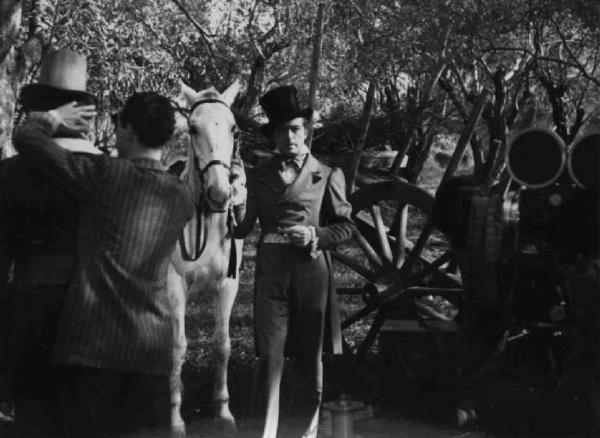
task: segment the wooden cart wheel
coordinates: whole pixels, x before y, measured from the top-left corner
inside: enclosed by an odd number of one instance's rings
[[[375,314],[367,334],[356,350],[358,357],[364,357],[373,344],[382,325],[388,316],[392,307],[406,307],[409,313],[422,303],[414,298],[430,295],[440,295],[455,303],[462,293],[462,284],[458,277],[442,268],[451,261],[450,246],[442,233],[434,229],[430,220],[433,204],[433,196],[421,188],[400,179],[369,184],[353,193],[349,198],[353,208],[353,217],[358,230],[351,243],[339,247],[332,254],[338,268],[336,275],[345,277],[342,284],[336,279],[339,295],[362,295],[364,303],[342,321],[342,329],[347,329],[359,321],[363,323]],[[446,316],[423,307],[429,318],[445,320]],[[348,277],[354,278],[348,286]]]

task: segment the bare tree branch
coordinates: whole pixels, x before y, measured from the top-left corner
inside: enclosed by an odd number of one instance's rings
[[[322,47],[323,28],[325,13],[325,8],[326,6],[324,2],[319,2],[317,9],[317,16],[315,26],[315,37],[311,62],[309,88],[309,92],[308,103],[309,107],[314,107],[319,76],[319,69]],[[311,148],[313,133],[313,123],[310,119],[307,137],[307,147]],[[371,83],[368,87],[372,88]]]
[[[196,28],[200,34],[203,42],[209,54],[210,63],[213,70],[220,82],[222,78],[216,64],[216,58],[211,44],[208,39],[208,35],[200,24],[187,10],[179,0],[172,0],[178,7],[183,14],[187,17],[190,22]]]
[[[550,62],[566,66],[575,68],[580,71],[586,78],[592,81],[595,85],[600,86],[600,79],[594,77],[589,74],[576,58],[575,59],[571,58],[576,62],[570,62],[566,60],[554,57],[548,56],[540,56],[536,53],[526,48],[513,47],[507,46],[491,46],[484,49],[486,51],[513,51],[526,53],[532,56],[536,57],[536,60]]]
[[[554,26],[558,34],[569,57],[574,62],[576,67],[580,70],[585,77],[593,82],[598,86],[600,86],[600,80],[590,75],[589,74],[579,60],[574,54],[569,46],[569,44],[557,23],[554,20],[550,19],[551,22]]]

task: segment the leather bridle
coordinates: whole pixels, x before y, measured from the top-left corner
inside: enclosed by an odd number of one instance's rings
[[[197,224],[194,253],[190,254],[185,244],[184,231],[181,231],[179,239],[181,255],[184,260],[193,262],[199,259],[206,247],[208,229],[205,214],[210,213],[225,213],[228,215],[227,220],[227,226],[231,235],[234,220],[233,211],[230,204],[228,209],[218,210],[210,207],[209,202],[200,202],[197,211]],[[193,145],[194,139],[189,122],[189,118],[195,109],[200,105],[210,103],[218,103],[224,105],[229,109],[229,105],[220,99],[214,98],[202,99],[194,103],[189,110],[188,122],[188,126],[190,130],[190,143],[188,161],[188,178],[190,173],[193,173],[194,164],[197,158]],[[214,166],[221,166],[225,168],[231,179],[231,165],[221,160],[210,160],[203,168],[198,167],[199,177],[200,181],[204,181],[204,176],[209,169]],[[228,272],[228,277],[236,278],[237,256],[237,249],[234,238],[231,236],[231,245]],[[232,161],[239,152],[239,147],[235,142],[232,154]]]
[[[231,172],[231,168],[230,164],[228,164],[221,160],[210,160],[203,168],[199,168],[199,176],[202,180],[207,171],[213,166],[217,166],[218,165],[224,167],[229,174]],[[210,103],[218,103],[223,105],[230,109],[229,105],[223,101],[219,99],[215,98],[208,98],[197,101],[193,104],[190,109],[190,116],[196,108],[200,105]],[[193,134],[190,126],[190,142],[193,142]],[[232,154],[232,159],[236,153],[236,148],[234,144],[234,150]],[[195,148],[192,147],[192,153],[195,153]],[[188,127],[189,125],[189,117],[188,119]]]

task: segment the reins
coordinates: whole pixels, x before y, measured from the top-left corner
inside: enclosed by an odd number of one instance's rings
[[[199,202],[196,212],[196,219],[195,242],[193,254],[192,255],[186,246],[184,233],[185,228],[181,230],[179,238],[180,249],[183,260],[190,262],[197,261],[205,251],[207,243],[208,226],[206,218],[206,214],[211,213],[227,213],[227,227],[230,234],[232,234],[234,222],[235,221],[232,207],[230,202],[228,209],[220,210],[211,209],[208,202]],[[221,160],[211,160],[203,168],[197,168],[195,162],[197,158],[193,144],[193,137],[190,137],[190,141],[188,145],[188,156],[185,167],[180,177],[184,181],[195,185],[197,180],[202,184],[205,173],[213,166],[223,166],[230,174],[231,170],[230,165]],[[231,236],[231,244],[228,271],[227,275],[232,278],[236,278],[237,256],[237,248],[235,243],[235,239]],[[229,110],[229,105],[219,99],[211,98],[196,101],[190,108],[189,112],[190,116],[199,105],[209,103],[219,103],[226,106]],[[237,144],[234,144],[232,159],[236,157],[239,149]]]

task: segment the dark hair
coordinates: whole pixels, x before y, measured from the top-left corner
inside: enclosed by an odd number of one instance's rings
[[[160,148],[170,139],[173,133],[175,124],[175,116],[173,107],[169,99],[154,92],[136,92],[128,98],[123,109],[119,115],[119,119],[122,124],[131,126],[137,135],[140,142],[145,145],[152,148]]]

